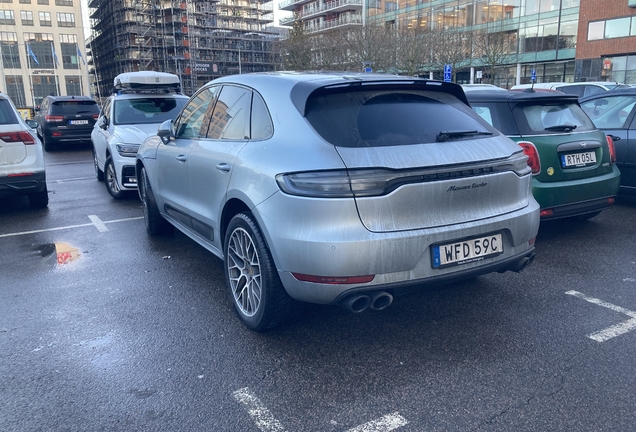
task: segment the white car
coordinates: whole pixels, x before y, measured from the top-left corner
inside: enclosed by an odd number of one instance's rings
[[[114,93],[105,102],[91,135],[96,179],[105,182],[108,191],[113,198],[122,199],[128,190],[137,190],[137,179],[135,171],[135,156],[142,141],[150,135],[157,134],[158,125],[177,116],[189,98],[180,93],[179,79],[176,75],[149,71],[119,74],[115,79]]]
[[[42,144],[37,137],[35,129],[38,125],[37,121],[29,120],[24,121],[7,95],[0,93],[0,199],[10,196],[27,196],[32,207],[37,208],[46,208],[48,204],[48,193],[46,184],[45,167]]]

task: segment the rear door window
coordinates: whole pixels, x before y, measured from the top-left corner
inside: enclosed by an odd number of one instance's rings
[[[471,131],[487,134],[497,134],[496,130],[483,120],[469,107],[450,94],[432,91],[368,89],[339,91],[335,89],[310,96],[307,102],[306,117],[310,124],[325,140],[334,145],[345,147],[371,147],[407,145],[436,142],[440,133],[449,132]],[[476,135],[466,135],[465,139],[474,139]]]
[[[596,129],[593,123],[581,108],[581,107],[573,103],[560,103],[557,102],[549,104],[535,104],[527,103],[517,105],[514,110],[515,118],[519,127],[521,134],[529,135],[542,134],[559,134],[572,131],[580,132],[591,131]],[[569,129],[566,126],[575,127]]]

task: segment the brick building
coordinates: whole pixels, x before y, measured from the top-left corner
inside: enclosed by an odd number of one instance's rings
[[[580,0],[580,4],[575,69],[575,81],[614,81],[622,83],[636,83],[636,0]]]

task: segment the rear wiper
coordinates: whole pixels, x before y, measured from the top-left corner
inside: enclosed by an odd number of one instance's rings
[[[440,132],[437,136],[437,141],[442,142],[446,141],[450,139],[464,137],[468,136],[483,135],[493,135],[493,133],[484,131],[470,130],[465,130],[463,131],[444,131]]]
[[[548,127],[547,127],[543,130],[556,131],[571,131],[577,128],[577,125],[568,124],[565,124],[561,125],[556,125]]]

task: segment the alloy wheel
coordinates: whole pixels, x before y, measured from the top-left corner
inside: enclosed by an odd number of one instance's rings
[[[229,280],[235,303],[243,314],[250,317],[255,315],[258,310],[262,297],[262,288],[261,269],[258,252],[255,243],[247,231],[242,228],[238,228],[233,231],[229,240],[227,261]]]

